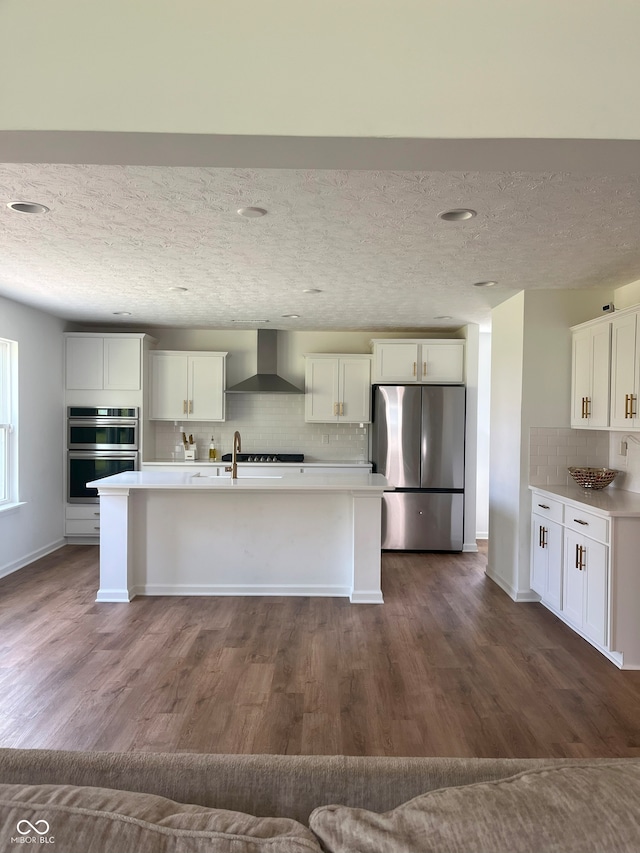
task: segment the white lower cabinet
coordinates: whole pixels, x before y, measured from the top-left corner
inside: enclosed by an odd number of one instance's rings
[[[99,537],[100,531],[100,506],[98,502],[95,504],[67,504],[65,512],[65,535],[73,537]]]
[[[565,528],[564,544],[563,600],[561,610],[566,620],[577,628],[589,639],[600,646],[607,646],[608,608],[607,594],[608,566],[608,546]]]
[[[539,594],[542,600],[555,610],[560,610],[562,601],[562,566],[563,530],[562,525],[534,513],[532,517],[532,537],[531,586],[533,590]]]
[[[575,488],[566,486],[550,487],[546,490],[532,488],[531,588],[540,595],[542,603],[622,669],[640,669],[640,632],[637,614],[640,608],[640,573],[638,569],[638,555],[640,551],[640,495],[613,489],[605,495],[599,492],[587,495],[583,505],[577,497]]]

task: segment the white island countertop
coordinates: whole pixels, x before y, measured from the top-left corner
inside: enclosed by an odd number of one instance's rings
[[[295,473],[280,475],[263,474],[250,476],[241,475],[234,480],[229,476],[209,476],[198,473],[193,474],[182,471],[136,471],[122,473],[90,482],[87,486],[97,488],[100,494],[122,489],[151,490],[225,491],[330,492],[343,492],[364,491],[379,492],[392,489],[385,477],[379,474],[372,474],[365,471],[356,473],[304,475]]]
[[[258,595],[347,596],[352,603],[381,604],[381,514],[384,491],[390,488],[385,477],[365,471],[350,473],[303,474],[299,473],[239,475],[238,479],[198,472],[157,470],[126,472],[90,482],[100,494],[100,587],[97,600],[103,602],[129,601],[136,595]]]

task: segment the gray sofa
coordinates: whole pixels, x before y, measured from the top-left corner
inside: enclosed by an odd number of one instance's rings
[[[0,852],[37,845],[61,853],[153,853],[202,851],[224,853],[294,853],[324,850],[348,853],[480,851],[640,851],[640,759],[553,760],[541,759],[396,758],[379,757],[109,753],[0,749]]]

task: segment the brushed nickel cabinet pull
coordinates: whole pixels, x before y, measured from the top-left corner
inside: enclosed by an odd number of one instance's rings
[[[539,502],[538,506],[542,508],[547,510],[551,508],[547,505],[541,504]]]
[[[573,521],[581,525],[585,526],[589,526],[589,523],[585,521],[580,519],[574,518]]]
[[[342,401],[339,405],[339,414],[340,416],[344,416],[344,404]]]
[[[583,558],[586,552],[586,548],[582,547],[584,546],[579,546],[579,563],[578,567],[581,572],[585,569],[585,563],[583,562]]]
[[[547,528],[543,528],[543,537],[542,548],[546,548],[548,543],[547,536],[548,530]]]
[[[541,524],[539,527],[539,541],[538,543],[539,547],[543,547],[542,543],[543,541],[543,528]]]
[[[591,410],[590,408],[591,404],[591,400],[589,397],[585,397],[585,418],[590,418],[591,414]]]
[[[184,400],[183,401],[183,414],[187,414],[188,410],[188,404],[186,399]]]
[[[581,417],[584,419],[586,417],[585,410],[585,404],[586,398],[584,397],[582,397],[582,404]]]
[[[625,419],[633,418],[633,394],[626,394],[625,397],[625,416],[624,414]]]
[[[334,408],[333,412],[334,416],[338,416],[339,412],[339,405],[336,401],[334,404]]]
[[[189,403],[189,413],[193,413],[193,400],[190,400]]]
[[[423,371],[422,373],[423,377],[426,377],[427,373],[427,365],[426,361],[424,362],[423,363]]]
[[[636,412],[634,410],[634,404],[636,400],[636,395],[632,394],[630,395],[629,396],[630,400],[629,407],[629,416],[630,418],[634,418],[636,416]]]
[[[579,547],[580,547],[577,543],[576,546],[575,568],[578,569],[580,568],[579,561]]]
[[[414,361],[413,364],[413,375],[414,377],[417,376],[417,362]]]

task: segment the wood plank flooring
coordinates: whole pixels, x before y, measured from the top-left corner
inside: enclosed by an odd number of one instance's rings
[[[535,757],[640,756],[640,672],[621,672],[538,604],[516,604],[483,574],[487,555],[384,554],[383,564],[384,605],[351,605],[343,599],[265,598],[137,598],[130,604],[95,604],[99,555],[95,546],[69,546],[0,581],[0,746],[35,748],[242,753]]]

